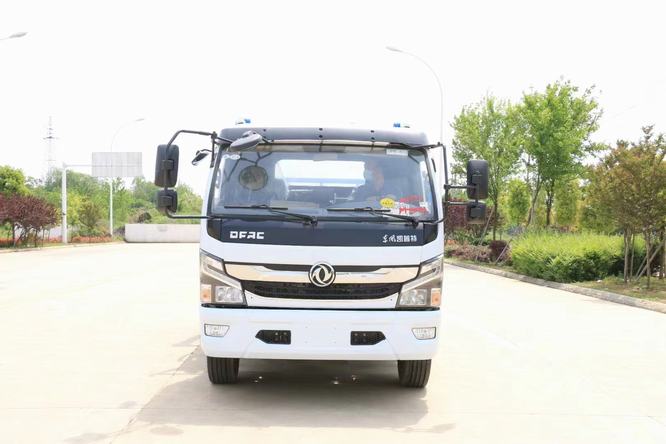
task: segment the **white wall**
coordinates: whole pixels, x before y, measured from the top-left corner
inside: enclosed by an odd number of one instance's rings
[[[200,224],[125,224],[125,240],[128,242],[185,242],[198,243],[200,234]]]

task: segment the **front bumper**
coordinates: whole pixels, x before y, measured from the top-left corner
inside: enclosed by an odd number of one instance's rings
[[[435,355],[439,339],[440,311],[376,311],[332,310],[213,308],[201,306],[200,310],[201,324],[201,343],[205,355],[214,357],[276,359],[351,360],[417,360],[430,359]],[[291,344],[268,344],[255,337],[260,330],[291,330]],[[381,331],[386,339],[374,345],[350,345],[351,331]],[[229,329],[224,337],[211,337],[204,334],[204,324],[228,325]],[[435,339],[417,340],[411,329],[420,327],[438,327]]]

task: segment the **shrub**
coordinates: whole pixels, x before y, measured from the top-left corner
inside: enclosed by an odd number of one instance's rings
[[[488,247],[468,244],[456,244],[452,245],[445,246],[445,257],[452,257],[463,260],[486,262],[490,261],[491,252]]]
[[[109,236],[75,236],[71,238],[71,243],[98,243],[111,242],[112,238]]]
[[[535,277],[558,282],[573,282],[602,279],[607,276],[617,274],[623,270],[624,255],[623,238],[619,236],[610,236],[595,234],[562,234],[549,232],[527,234],[514,240],[512,250],[513,267],[520,273]],[[637,245],[637,255],[635,259],[636,264],[640,263],[645,254],[642,245]]]
[[[494,240],[489,242],[490,256],[491,260],[496,261],[499,256],[504,250],[507,244],[507,242],[503,240]],[[506,257],[506,253],[505,251],[505,255]]]

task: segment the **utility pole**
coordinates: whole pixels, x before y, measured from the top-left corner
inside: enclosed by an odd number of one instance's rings
[[[68,244],[67,219],[67,178],[66,180],[67,172],[67,165],[63,162],[62,166],[61,185],[61,201],[62,199],[61,207],[62,219],[61,228],[62,244]]]
[[[47,154],[46,152],[47,175],[52,172],[56,168],[56,164],[53,146],[53,142],[58,138],[54,136],[54,132],[52,124],[52,118],[53,117],[49,116],[49,121],[47,129],[47,135],[42,139],[47,141]]]

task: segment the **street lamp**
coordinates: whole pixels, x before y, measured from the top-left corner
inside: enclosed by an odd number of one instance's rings
[[[113,176],[111,176],[109,186],[110,184],[109,205],[109,223],[110,235],[112,239],[113,237]],[[125,123],[118,128],[114,134],[112,138],[110,148],[110,152],[113,153],[113,148],[115,140],[120,131],[125,128],[131,125],[146,120],[142,117]],[[113,155],[111,155],[112,169],[113,172]]]
[[[441,82],[436,72],[425,60],[418,56],[414,54],[400,49],[392,46],[386,46],[386,49],[390,51],[405,54],[415,58],[426,66],[434,76],[438,86],[440,94],[440,125],[439,142],[443,144],[444,143],[443,136],[443,128],[444,118],[443,114],[444,108],[444,101],[443,90]]]
[[[18,38],[23,37],[28,33],[26,32],[17,32],[2,38],[0,38],[0,41],[5,40]]]

